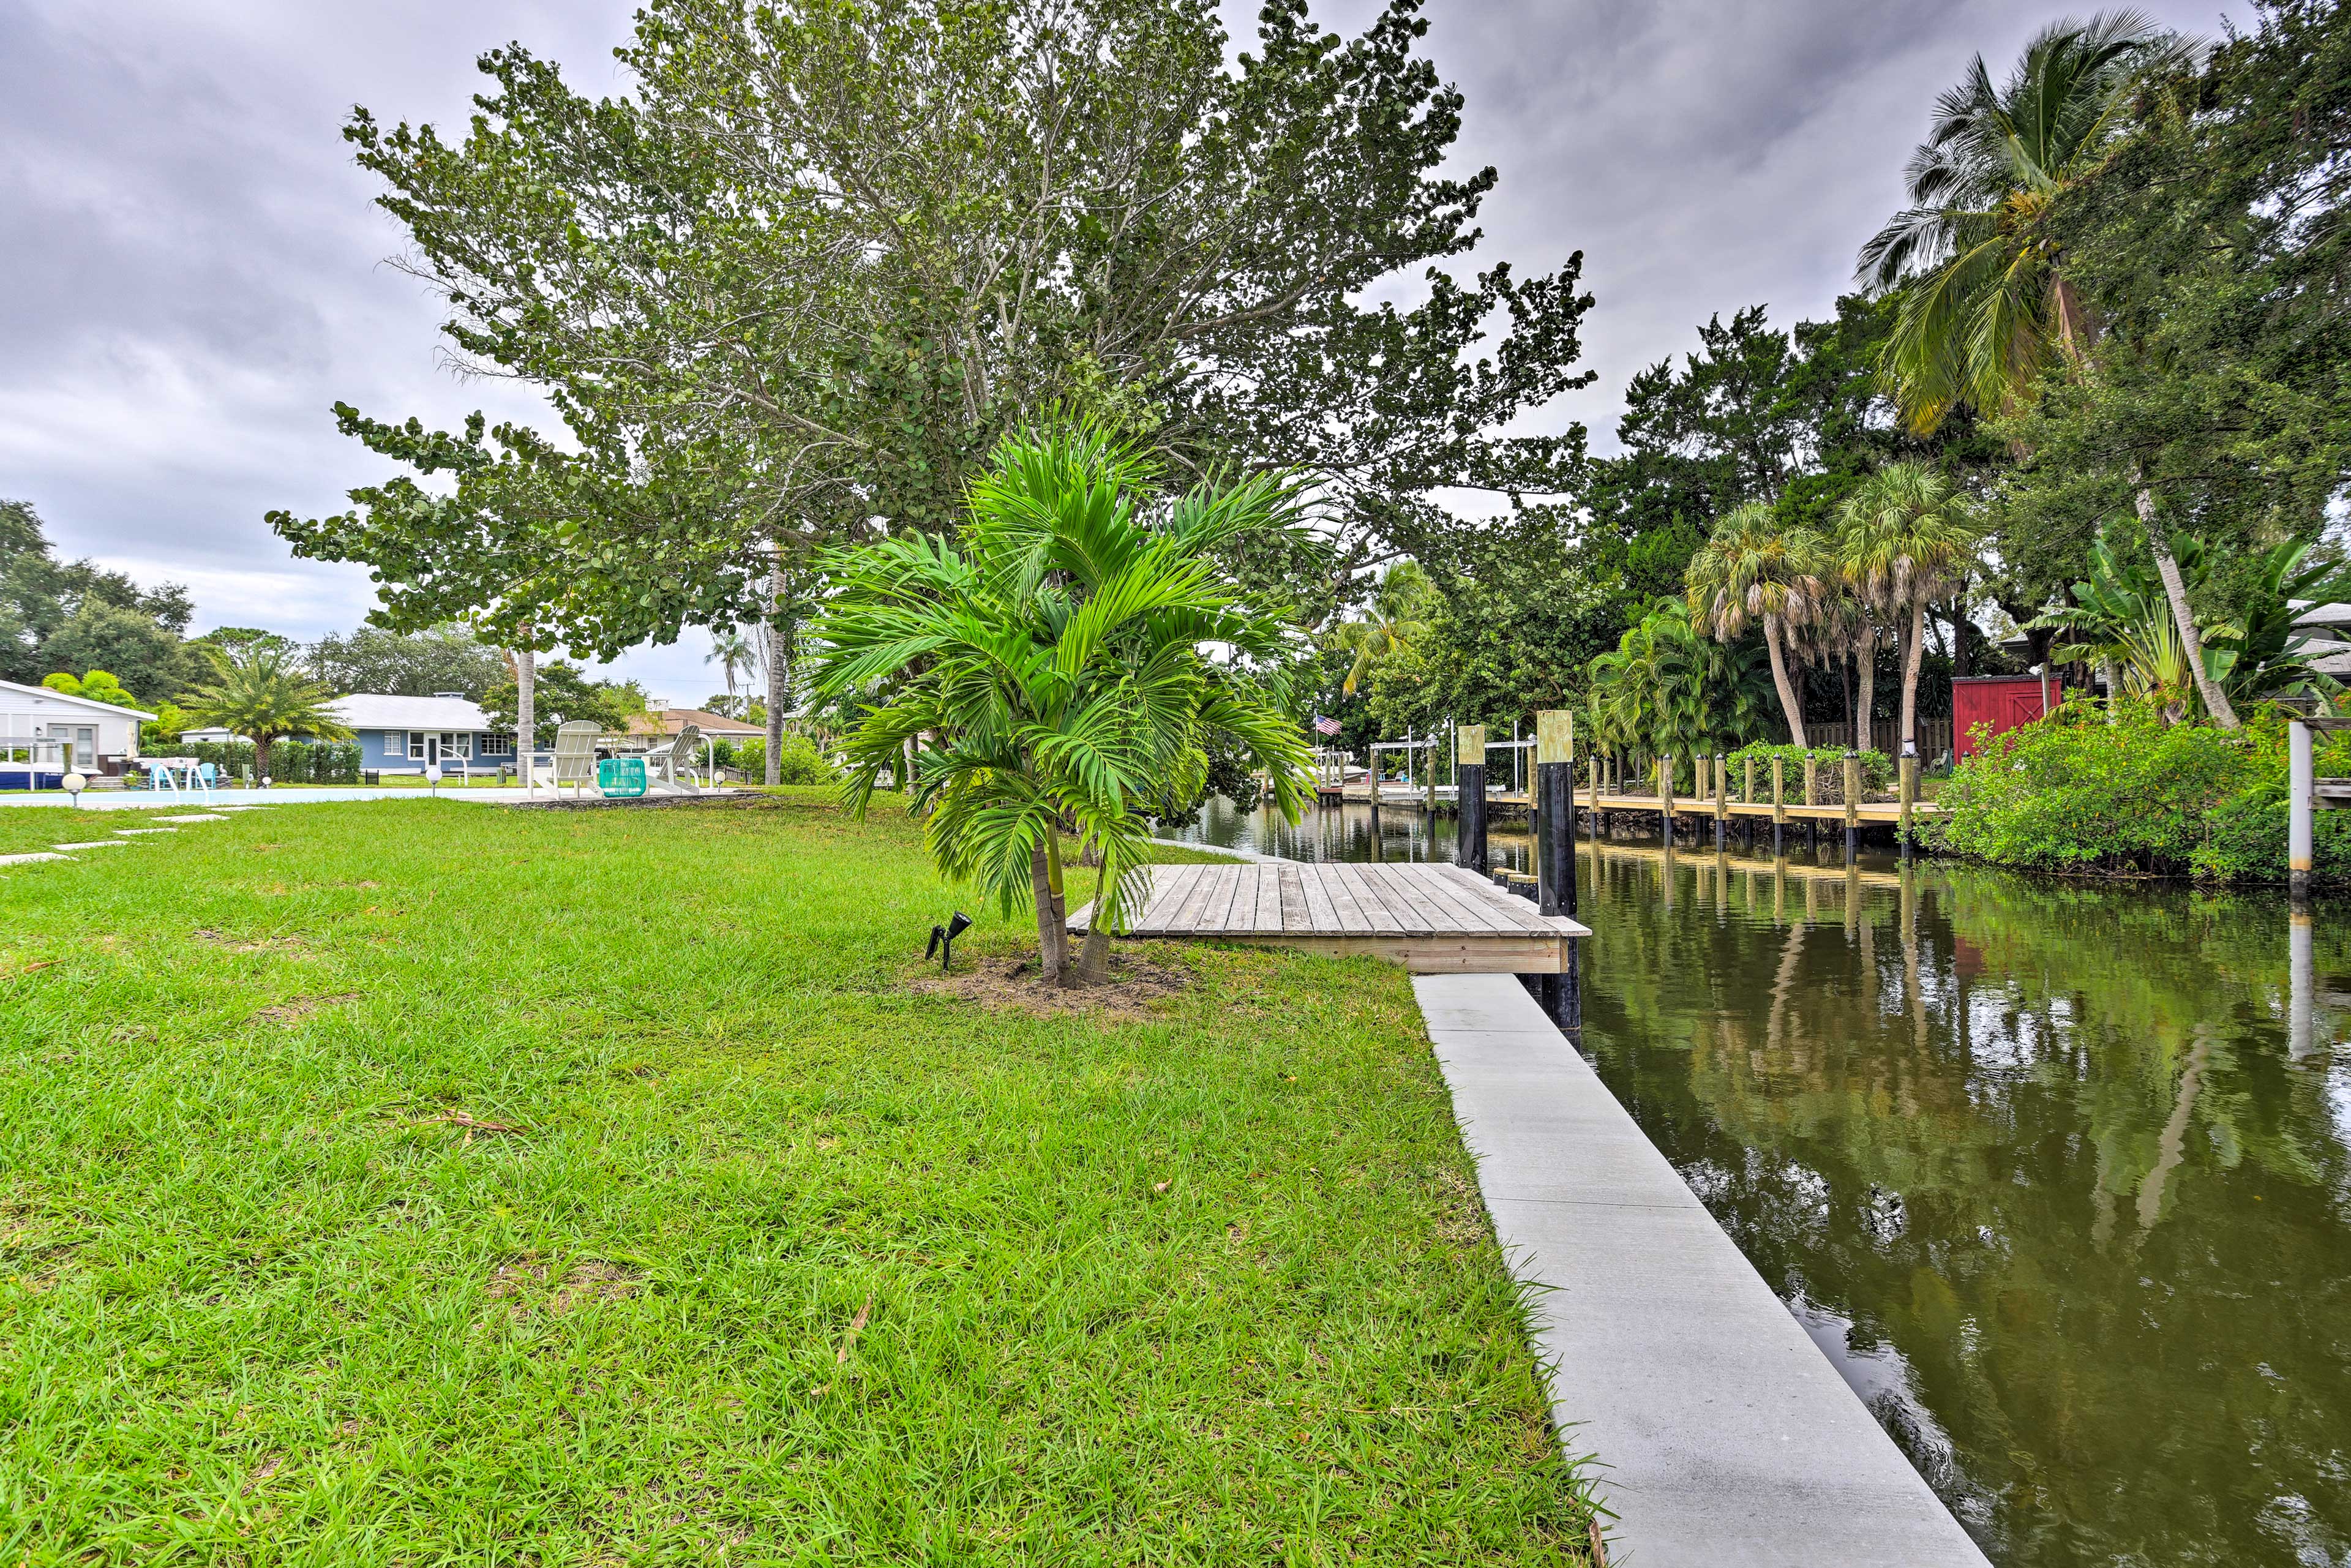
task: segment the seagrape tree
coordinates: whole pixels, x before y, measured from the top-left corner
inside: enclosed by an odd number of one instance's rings
[[[1581,256],[1531,279],[1499,267],[1463,280],[1440,265],[1468,251],[1495,172],[1446,172],[1463,103],[1422,55],[1419,0],[1394,0],[1353,39],[1313,26],[1303,0],[1266,5],[1254,50],[1233,52],[1210,0],[652,0],[618,55],[621,92],[593,99],[519,44],[481,57],[488,87],[461,135],[355,113],[344,131],[410,242],[400,262],[447,302],[446,338],[463,367],[543,388],[564,431],[472,423],[454,434],[339,406],[340,427],[405,471],[338,517],[271,519],[299,554],[375,564],[393,616],[440,619],[460,606],[487,626],[550,629],[578,653],[603,655],[698,624],[767,622],[771,687],[787,680],[791,605],[813,603],[815,558],[892,527],[947,530],[975,471],[1003,434],[1057,408],[1094,419],[1179,475],[1282,466],[1313,485],[1340,542],[1328,580],[1447,526],[1437,493],[1468,487],[1519,498],[1567,492],[1583,463],[1583,435],[1504,435],[1515,416],[1578,384]]]

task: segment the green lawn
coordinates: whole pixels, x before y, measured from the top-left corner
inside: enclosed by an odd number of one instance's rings
[[[548,812],[423,800],[282,807],[64,862],[0,868],[0,1563],[1520,1563],[1582,1561],[1579,1483],[1549,1427],[1522,1323],[1403,976],[1386,967],[1238,949],[1153,949],[1193,983],[1140,1013],[1041,1018],[906,988],[929,925],[953,906],[901,818],[858,825],[808,791],[745,807]],[[0,853],[132,824],[130,813],[0,809]],[[1004,967],[1022,932],[987,914],[957,955]]]

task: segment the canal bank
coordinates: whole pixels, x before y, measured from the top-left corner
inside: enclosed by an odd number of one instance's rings
[[[1520,984],[1508,976],[1421,975],[1413,982],[1499,1246],[1534,1291],[1530,1306],[1539,1355],[1549,1369],[1555,1417],[1572,1448],[1597,1456],[1594,1494],[1615,1520],[1607,1531],[1611,1560],[1661,1568],[1983,1568],[1982,1553],[1674,1169]]]
[[[1993,1562],[2005,1568],[2351,1563],[2351,1492],[2342,1432],[2351,1429],[2351,911],[2322,902],[2304,925],[2279,895],[2040,881],[1938,861],[1902,867],[1889,856],[1666,852],[1654,836],[1580,845],[1581,918],[1597,933],[1589,946],[1583,1052],[1607,1087]],[[1186,838],[1302,858],[1372,858],[1366,810],[1317,811],[1297,825],[1215,809]],[[1383,812],[1380,859],[1450,859],[1449,822]],[[1496,826],[1495,863],[1528,869],[1525,841]]]

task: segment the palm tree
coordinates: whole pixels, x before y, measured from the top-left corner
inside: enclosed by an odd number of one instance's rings
[[[1975,560],[1981,536],[1970,500],[1938,471],[1921,463],[1892,464],[1864,479],[1840,509],[1835,543],[1840,574],[1859,602],[1889,616],[1907,618],[1902,639],[1900,737],[1906,752],[1915,749],[1917,682],[1924,647],[1925,617],[1928,602],[1951,596],[1964,583]]]
[[[1343,622],[1332,632],[1332,643],[1353,653],[1353,658],[1343,684],[1343,695],[1354,695],[1379,660],[1405,649],[1426,632],[1428,612],[1437,593],[1433,584],[1416,561],[1400,560],[1384,574],[1364,618]]]
[[[1008,914],[1026,894],[1034,903],[1046,977],[1063,981],[1067,951],[1061,837],[1070,825],[1101,859],[1100,892],[1077,977],[1098,979],[1105,971],[1110,934],[1125,920],[1149,849],[1147,816],[1173,797],[1194,798],[1206,784],[1207,744],[1218,740],[1270,778],[1277,807],[1294,821],[1309,799],[1311,756],[1289,706],[1286,668],[1301,652],[1301,637],[1278,616],[1249,608],[1215,555],[1238,535],[1292,527],[1293,497],[1276,477],[1201,486],[1169,504],[1153,490],[1154,472],[1132,452],[1090,428],[1008,435],[971,497],[969,516],[952,542],[911,531],[825,561],[836,587],[815,624],[815,688],[827,697],[865,690],[885,674],[896,676],[884,699],[867,706],[848,741],[847,801],[860,813],[910,741],[921,743],[908,809],[927,816],[926,843],[941,873],[994,894]]]
[[[712,650],[704,662],[720,664],[728,696],[731,718],[740,715],[732,710],[737,693],[738,676],[753,673],[759,662],[749,642],[738,626],[727,625],[711,630]]]
[[[2121,131],[2132,95],[2148,78],[2197,64],[2204,47],[2127,10],[2057,21],[2032,38],[2005,84],[1995,87],[1980,55],[1962,83],[1938,99],[1928,140],[1917,150],[1907,172],[1911,206],[1896,214],[1860,251],[1857,275],[1877,291],[1900,291],[1896,323],[1879,363],[1908,424],[1923,434],[1961,402],[1993,413],[2014,403],[2041,372],[2060,361],[2079,366],[2095,341],[2098,328],[2066,273],[2064,255],[2042,221],[2061,194],[2097,167]],[[2228,728],[2239,722],[2224,694],[2205,672],[2198,627],[2151,492],[2141,484],[2136,500],[2194,677],[2208,710]]]
[[[1828,579],[1834,568],[1825,542],[1812,529],[1782,524],[1767,503],[1751,500],[1722,517],[1687,570],[1688,615],[1693,624],[1721,642],[1738,637],[1751,622],[1761,622],[1773,682],[1793,743],[1806,746],[1802,709],[1789,676],[1787,644],[1790,628],[1802,625],[1829,595]]]
[[[266,772],[272,742],[287,735],[306,734],[328,740],[348,739],[352,732],[332,713],[333,690],[300,673],[293,653],[256,644],[233,654],[211,646],[199,644],[213,668],[213,683],[193,688],[180,699],[193,727],[215,726],[251,740],[255,747],[256,773]]]

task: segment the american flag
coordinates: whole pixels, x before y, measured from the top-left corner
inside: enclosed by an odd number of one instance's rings
[[[1342,724],[1337,719],[1318,715],[1314,717],[1313,727],[1318,733],[1331,737],[1338,736],[1342,730]]]

